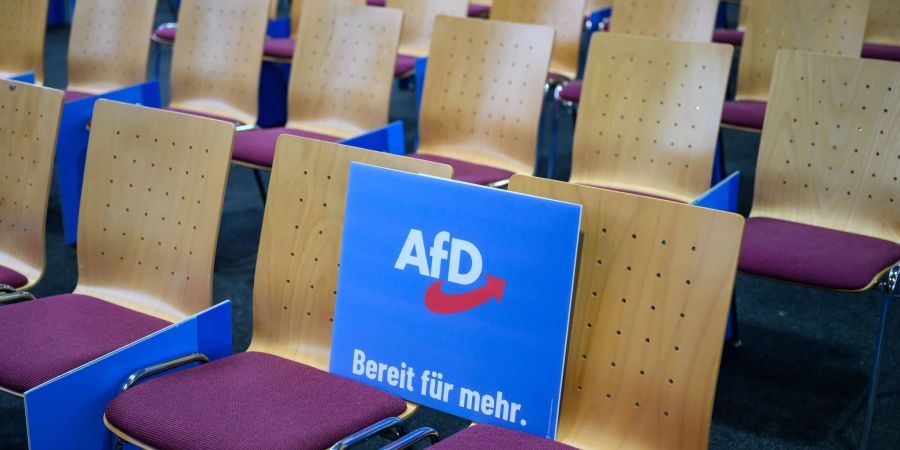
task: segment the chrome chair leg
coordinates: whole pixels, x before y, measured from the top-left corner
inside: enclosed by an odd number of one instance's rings
[[[11,293],[16,292],[16,289],[9,285],[4,284],[0,284],[0,293]]]
[[[12,292],[14,293],[4,294],[0,295],[0,306],[19,302],[36,300],[35,296],[28,292]]]
[[[878,332],[875,343],[875,348],[871,373],[864,423],[859,446],[860,450],[867,450],[868,448],[872,424],[873,423],[878,391],[880,366],[882,357],[883,346],[885,339],[889,309],[892,298],[898,294],[898,279],[900,279],[900,264],[891,270],[886,280],[879,283],[883,293],[883,300],[880,315]]]

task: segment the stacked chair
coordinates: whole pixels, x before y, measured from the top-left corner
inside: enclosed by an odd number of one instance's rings
[[[297,36],[301,21],[304,15],[303,11],[307,4],[312,3],[306,0],[293,0],[291,3],[290,16],[290,26],[291,34],[289,37],[277,38],[267,38],[264,48],[264,54],[267,60],[284,63],[290,63],[294,56],[294,52],[297,46]],[[365,0],[335,0],[331,3],[335,4],[364,6],[366,4]]]
[[[48,0],[0,0],[0,46],[3,50],[0,54],[0,78],[13,78],[21,81],[43,83],[44,77],[44,45],[48,6]]]
[[[417,59],[427,57],[431,42],[435,19],[441,15],[456,17],[466,17],[467,0],[390,0],[386,3],[386,7],[401,9],[404,15],[395,71],[395,76],[399,78],[406,78],[413,74]]]

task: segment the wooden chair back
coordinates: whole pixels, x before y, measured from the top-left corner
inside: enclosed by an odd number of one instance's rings
[[[304,9],[309,0],[292,0],[291,3],[290,15],[291,25],[291,33],[292,37],[296,37],[300,24]],[[349,5],[366,6],[366,0],[331,0],[327,3]],[[320,6],[315,6],[313,7],[317,8]]]
[[[533,174],[535,167],[538,131],[544,96],[544,89],[553,43],[553,29],[546,26],[441,16],[436,19],[419,118],[420,153],[437,155],[500,168],[523,174]]]
[[[28,279],[27,288],[38,282],[43,274],[45,266],[45,227],[51,179],[63,100],[63,92],[56,90],[0,79],[0,265],[17,271]]]
[[[690,203],[709,189],[715,155],[718,131],[733,52],[730,45],[657,39],[613,33],[596,33],[590,47],[582,98],[574,138],[571,182],[646,193]]]
[[[308,6],[301,22],[296,49],[294,53],[289,88],[288,126],[343,138],[355,136],[387,124],[397,51],[401,30],[403,12],[395,9],[338,4],[330,0],[306,0]]]
[[[570,80],[574,80],[578,74],[580,47],[584,25],[584,18],[585,0],[496,0],[491,8],[490,19],[511,22],[545,25],[552,27],[555,31],[555,36],[549,72],[561,75]]]
[[[610,32],[637,35],[675,40],[705,42],[710,42],[714,31],[719,0],[669,0],[662,2],[655,0],[615,0],[610,25]]]
[[[707,449],[714,396],[741,240],[744,219],[738,215],[627,194],[530,177],[513,176],[509,190],[583,205],[581,249],[569,339],[557,440],[579,448],[654,449]]]
[[[900,46],[900,2],[893,0],[871,0],[864,41],[868,43],[882,44],[887,45]]]
[[[197,313],[211,304],[213,265],[234,133],[233,124],[178,113],[103,100],[95,106],[88,149],[78,231],[78,250],[79,280],[75,292],[93,296],[172,322]]]
[[[260,351],[282,356],[324,370],[328,370],[340,255],[340,249],[350,162],[356,162],[446,178],[452,176],[452,169],[446,165],[308,139],[283,135],[278,141],[261,236],[254,286],[253,317],[253,337],[249,351]]]
[[[837,57],[796,51],[780,51],[777,58],[772,89],[758,157],[752,216],[769,217],[870,236],[900,243],[900,88],[900,65],[892,62],[854,58]]]
[[[746,30],[746,26],[749,19],[749,11],[752,0],[740,0],[739,8],[739,12],[738,23],[737,29],[742,31]]]
[[[147,67],[149,56],[150,40],[145,37],[151,34],[156,8],[156,0],[78,0],[73,17],[68,52],[68,89],[96,94],[107,92],[144,82],[147,78]]]
[[[43,83],[44,65],[44,46],[48,9],[48,0],[0,0],[0,46],[3,50],[0,54],[0,77],[6,77],[30,71],[34,71],[37,84]]]
[[[180,8],[178,37],[173,49],[171,79],[171,107],[230,118],[244,124],[255,124],[257,119],[259,83],[267,24],[268,0],[184,0]]]
[[[420,57],[426,57],[430,48],[435,19],[440,15],[444,15],[463,18],[467,16],[468,6],[468,0],[387,0],[386,7],[400,9],[404,12],[403,24],[398,53],[405,55]]]
[[[748,18],[742,46],[737,79],[736,100],[766,101],[769,92],[776,54],[779,49],[800,50],[849,57],[860,57],[868,10],[869,0],[754,0],[748,11]]]

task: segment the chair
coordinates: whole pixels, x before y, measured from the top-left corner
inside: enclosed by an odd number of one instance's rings
[[[862,56],[866,58],[900,61],[900,3],[892,0],[871,0],[863,47]]]
[[[739,7],[740,7],[739,11],[738,24],[736,29],[717,28],[714,32],[713,37],[713,42],[729,44],[739,48],[742,44],[745,30],[746,30],[751,0],[740,0]]]
[[[404,15],[395,71],[395,76],[399,78],[406,78],[414,72],[416,59],[427,57],[435,20],[440,15],[465,18],[468,4],[467,0],[390,0],[386,3],[386,7],[401,9]]]
[[[842,56],[858,57],[861,51],[869,0],[808,0],[798,1],[766,0],[753,0],[752,7],[748,10],[747,29],[744,36],[737,77],[735,100],[726,102],[722,113],[722,127],[758,133],[762,128],[765,115],[766,105],[776,53],[779,49],[795,49]]]
[[[648,195],[686,203],[694,202],[708,191],[713,172],[718,130],[732,56],[732,47],[721,44],[675,41],[612,33],[597,33],[590,47],[581,107],[575,130],[571,182]]]
[[[70,370],[198,312],[210,306],[213,262],[234,130],[229,124],[175,113],[103,100],[97,103],[87,160],[78,249],[79,281],[73,293],[1,306],[0,327],[5,345],[0,350],[0,389],[21,396],[24,392]]]
[[[456,179],[483,185],[503,185],[513,173],[533,174],[535,169],[537,137],[543,99],[543,89],[548,71],[553,39],[553,29],[545,26],[456,18],[440,16],[436,19],[419,117],[419,152],[409,156],[453,165]]]
[[[654,448],[705,449],[707,445],[722,345],[744,220],[733,214],[578,185],[517,175],[510,181],[509,190],[582,205],[582,236],[559,419],[555,442],[503,428],[478,425],[458,432],[431,449],[551,449],[592,448],[641,449]],[[423,433],[411,433],[387,448],[404,448]]]
[[[0,129],[4,136],[3,145],[0,149],[0,295],[30,288],[41,279],[45,268],[45,228],[51,177],[63,95],[60,91],[0,79]]]
[[[362,384],[327,373],[329,362],[344,210],[350,162],[358,162],[447,178],[452,172],[447,166],[307,139],[286,136],[279,139],[272,176],[270,198],[265,211],[256,270],[253,307],[253,337],[248,351],[194,368],[151,380],[125,391],[109,404],[105,416],[106,425],[118,436],[143,448],[164,446],[172,448],[326,448],[362,428],[390,417],[410,415],[414,408],[398,398]],[[235,414],[221,414],[226,409]]]
[[[897,138],[900,128],[895,113],[899,110],[900,64],[783,50],[779,52],[774,67],[770,106],[762,134],[753,204],[747,224],[740,262],[740,271],[791,283],[833,290],[857,292],[877,287],[885,291],[861,447],[866,448],[877,396],[879,360],[891,296],[898,294],[896,279],[900,272],[900,210],[895,206],[900,200],[900,145]],[[877,283],[895,265],[891,279]]]
[[[288,122],[286,127],[248,130],[237,133],[233,158],[236,163],[256,169],[269,169],[272,165],[278,135],[289,134],[331,142],[342,141],[387,125],[394,65],[402,24],[402,12],[391,9],[336,4],[329,0],[306,0],[309,6],[304,15],[298,31],[299,41],[294,57],[289,93]],[[261,194],[265,191],[259,178]]]
[[[306,0],[292,0],[290,12],[290,24],[291,36],[282,38],[269,38],[265,40],[264,53],[266,60],[281,63],[290,63],[293,57],[295,49],[297,46],[297,36],[304,9],[308,3]],[[331,0],[335,4],[366,6],[365,0]]]
[[[43,83],[43,68],[45,31],[47,20],[48,0],[0,0],[0,48],[4,48],[0,55],[0,78],[9,78],[19,76],[27,72],[33,72],[35,81],[39,84]]]
[[[177,23],[172,22],[168,23],[164,23],[157,27],[151,35],[151,41],[165,45],[171,45],[174,43],[177,33]],[[278,21],[278,4],[279,0],[270,0],[268,15],[271,27],[274,23]],[[176,4],[172,6],[172,11],[180,10],[180,0],[169,0]]]

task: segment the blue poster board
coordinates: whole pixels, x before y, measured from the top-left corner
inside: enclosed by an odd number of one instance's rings
[[[481,423],[490,423],[553,438],[556,430],[576,262],[581,206],[458,182],[356,164],[350,170],[330,368],[332,373],[360,381],[414,402]]]

